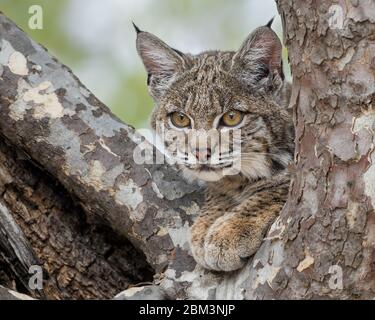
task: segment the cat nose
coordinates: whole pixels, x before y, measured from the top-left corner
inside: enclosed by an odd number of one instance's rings
[[[195,157],[196,157],[198,161],[208,161],[211,157],[211,148],[207,148],[201,149],[197,148],[193,150],[193,153]]]

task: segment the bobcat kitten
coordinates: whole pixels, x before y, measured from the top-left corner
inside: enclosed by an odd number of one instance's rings
[[[207,181],[206,200],[200,215],[190,229],[190,242],[192,253],[196,261],[207,269],[222,271],[231,271],[242,267],[248,258],[256,252],[267,230],[280,211],[287,197],[289,178],[286,168],[292,157],[294,148],[292,119],[286,108],[289,97],[289,86],[284,79],[281,56],[282,44],[268,23],[250,34],[238,51],[207,51],[196,55],[186,54],[172,48],[155,36],[136,27],[137,34],[136,47],[148,74],[147,80],[149,91],[156,104],[151,121],[152,126],[163,139],[168,156],[177,161],[185,176]]]

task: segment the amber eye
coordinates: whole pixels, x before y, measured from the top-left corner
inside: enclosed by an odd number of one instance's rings
[[[170,114],[170,118],[173,124],[174,125],[179,128],[184,128],[189,126],[191,122],[188,116],[180,112],[174,112]]]
[[[222,121],[223,125],[230,127],[233,127],[237,125],[242,121],[243,117],[243,113],[239,111],[233,110],[226,113],[222,116]]]

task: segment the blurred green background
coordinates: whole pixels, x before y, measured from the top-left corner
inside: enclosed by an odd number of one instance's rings
[[[70,67],[86,86],[116,114],[127,123],[139,128],[146,128],[153,103],[148,94],[146,84],[146,75],[135,48],[135,33],[131,23],[132,20],[142,29],[153,33],[172,46],[182,51],[194,53],[210,49],[218,49],[235,50],[253,29],[268,22],[277,12],[274,0],[177,0],[34,0],[0,0],[0,10],[14,21],[35,40],[43,45],[63,63]],[[43,30],[33,30],[29,28],[28,23],[30,16],[28,8],[33,5],[40,5],[43,10]],[[282,28],[278,16],[272,26],[279,34]]]

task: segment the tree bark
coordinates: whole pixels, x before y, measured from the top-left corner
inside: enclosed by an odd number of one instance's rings
[[[32,298],[26,295],[18,293],[18,292],[10,290],[1,286],[0,287],[0,300],[32,300]]]
[[[296,130],[295,177],[292,182],[288,202],[279,222],[279,228],[286,228],[281,240],[274,243],[273,248],[280,247],[278,254],[279,260],[274,267],[280,268],[273,278],[283,286],[267,294],[265,289],[260,289],[266,297],[291,298],[364,298],[373,299],[375,295],[375,192],[374,157],[373,153],[375,121],[375,113],[372,107],[375,90],[374,66],[375,56],[375,2],[366,0],[349,1],[294,1],[278,0],[278,7],[283,18],[285,38],[288,47],[293,79],[292,103]],[[342,275],[342,283],[330,281]]]
[[[77,80],[66,67],[62,66],[4,17],[0,15],[0,135],[0,264],[7,267],[0,275],[0,284],[26,292],[35,297],[58,298],[107,298],[137,282],[151,280],[151,273],[155,273],[151,292],[163,289],[157,297],[243,299],[334,298],[375,298],[375,199],[373,155],[375,119],[372,103],[375,90],[374,72],[375,34],[375,5],[371,0],[345,1],[327,1],[278,0],[277,5],[283,20],[285,42],[288,48],[293,78],[292,104],[296,131],[296,149],[294,162],[290,169],[293,174],[288,201],[257,253],[242,270],[231,273],[213,273],[196,266],[189,253],[187,231],[204,200],[199,187],[184,183],[175,170],[167,165],[135,164],[132,152],[141,139],[131,127],[123,124]],[[36,261],[42,265],[47,275],[44,290],[37,293],[27,288],[27,267]],[[117,298],[144,297],[141,287],[127,290]]]
[[[334,1],[276,0],[283,21],[285,42],[288,48],[293,78],[293,89],[291,103],[296,131],[296,147],[294,163],[291,168],[293,175],[288,200],[278,219],[271,228],[264,243],[246,268],[232,275],[228,275],[217,284],[215,297],[245,299],[310,299],[319,298],[354,299],[375,299],[375,179],[374,152],[375,112],[372,107],[375,90],[374,68],[375,54],[375,2],[366,0],[352,1]]]
[[[183,261],[183,269],[194,263],[185,248],[174,246],[186,241],[184,232],[198,210],[202,195],[196,186],[184,183],[175,170],[162,165],[137,165],[133,159],[133,150],[142,139],[132,128],[122,123],[78,81],[69,69],[60,64],[5,17],[0,15],[0,188],[2,213],[0,217],[1,245],[0,266],[4,266],[0,273],[0,280],[7,286],[37,297],[41,294],[47,298],[111,298],[117,293],[138,282],[151,281],[153,272],[161,272],[176,255]],[[27,286],[29,277],[28,270],[33,263],[43,266],[45,277],[43,293],[32,291]],[[14,244],[8,225],[17,226],[23,234]],[[25,260],[18,254],[25,238],[28,242],[27,251],[29,259]]]
[[[358,298],[375,299],[375,179],[374,152],[375,112],[372,107],[375,90],[375,2],[368,0],[349,1],[310,0],[276,0],[282,18],[285,44],[288,48],[293,80],[293,92],[290,106],[293,110],[296,133],[296,148],[294,162],[290,169],[293,174],[288,200],[279,217],[272,226],[262,246],[245,268],[232,274],[216,275],[204,272],[193,281],[188,294],[201,298],[242,299],[309,299],[320,298],[354,299]]]
[[[152,271],[141,254],[127,241],[118,237],[110,229],[88,223],[83,211],[69,193],[54,179],[27,160],[27,156],[1,138],[0,143],[0,262],[1,269],[0,274],[1,284],[16,291],[26,293],[36,298],[62,299],[83,298],[111,298],[130,284],[152,280]],[[29,267],[35,265],[43,267],[44,287],[42,291],[30,289],[28,283],[30,278]]]

